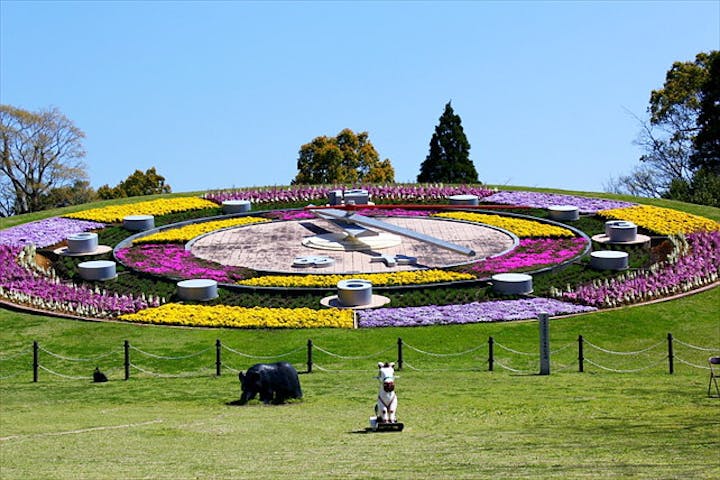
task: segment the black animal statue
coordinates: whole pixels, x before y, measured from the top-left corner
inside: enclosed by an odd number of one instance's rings
[[[97,366],[93,373],[93,382],[97,383],[101,383],[109,381],[108,380],[107,376],[102,372],[101,372]]]
[[[239,403],[242,406],[259,394],[259,400],[265,403],[281,404],[290,398],[298,399],[303,397],[297,372],[293,366],[285,361],[269,364],[257,364],[248,369],[246,373],[240,372],[239,377],[242,391]]]

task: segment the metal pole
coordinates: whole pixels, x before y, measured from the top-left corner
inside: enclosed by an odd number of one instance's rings
[[[127,380],[130,378],[130,345],[128,340],[124,340],[124,370],[125,372],[124,379]]]
[[[397,342],[398,348],[398,357],[397,355],[398,370],[402,370],[403,364],[403,343],[402,338],[399,337]]]
[[[313,361],[312,357],[312,353],[313,343],[311,339],[308,339],[307,344],[307,373],[312,373]]]
[[[578,360],[579,372],[584,372],[584,363],[583,336],[579,334],[578,339]]]
[[[216,339],[216,376],[221,376],[222,364],[221,355],[221,351],[222,347],[220,339]]]
[[[488,363],[489,371],[493,371],[494,367],[494,340],[492,336],[490,336],[488,340],[488,346],[489,350],[488,359]]]
[[[38,382],[39,360],[39,347],[37,341],[33,341],[33,382],[36,383]]]
[[[671,333],[668,333],[667,337],[668,345],[668,352],[669,372],[670,374],[674,374],[674,364],[673,341],[673,337]]]
[[[540,353],[540,375],[550,375],[550,358],[549,335],[549,315],[546,313],[541,313],[538,315],[539,325]]]

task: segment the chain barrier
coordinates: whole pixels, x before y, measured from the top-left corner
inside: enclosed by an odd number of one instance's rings
[[[596,363],[589,359],[585,358],[585,362],[603,370],[612,372],[617,373],[636,373],[641,372],[665,363],[668,357],[665,357],[660,360],[656,362],[640,368],[634,369],[623,369],[625,370],[609,368]]]
[[[39,350],[53,357],[64,361],[77,362],[94,362],[101,359],[106,358],[112,355],[121,352],[118,350],[112,350],[108,353],[100,354],[94,357],[84,358],[76,358],[63,356],[55,353],[44,348],[39,346]]]
[[[679,344],[689,348],[701,351],[710,352],[716,352],[720,351],[720,348],[709,348],[697,346],[681,341],[674,337],[674,341]]]
[[[573,365],[562,365],[558,366],[553,366],[552,371],[555,372],[561,372],[569,370],[575,368],[577,368],[577,366]]]
[[[150,353],[133,346],[130,346],[130,349],[137,352],[149,357],[162,360],[181,360],[186,359],[193,358],[213,350],[213,347],[210,347],[191,354],[180,356],[164,356]]]
[[[676,354],[674,357],[677,361],[684,364],[695,368],[707,370],[711,370],[712,369],[708,366],[697,365],[693,363],[687,361],[681,358]]]
[[[720,349],[694,345],[674,338],[668,333],[668,351],[660,360],[653,361],[648,352],[655,351],[663,345],[663,341],[635,351],[618,351],[605,348],[579,337],[578,342],[578,371],[583,372],[583,362],[605,371],[620,373],[634,373],[644,371],[667,362],[672,375],[674,361],[689,367],[705,370],[710,370],[708,366],[701,365],[696,358],[688,360],[688,356],[679,357],[673,350],[673,343],[696,352],[714,352]],[[244,358],[267,359],[276,359],[296,354],[304,350],[302,346],[281,354],[269,356],[251,355],[221,344],[219,339],[214,347],[210,347],[185,355],[170,356],[156,354],[140,349],[125,342],[125,381],[129,378],[130,366],[143,374],[164,378],[173,378],[204,375],[204,373],[164,374],[144,369],[130,361],[130,351],[153,359],[173,361],[191,359],[208,353],[216,349],[215,375],[219,375],[223,369],[236,373],[242,371],[224,363],[219,355],[223,350]],[[515,355],[531,357],[539,357],[540,353],[515,350],[495,341],[490,336],[488,345],[479,345],[460,352],[442,353],[423,350],[398,339],[398,367],[420,372],[481,371],[486,369],[477,367],[461,368],[452,367],[444,368],[419,368],[402,360],[403,347],[421,355],[437,358],[449,358],[472,354],[487,348],[488,358],[488,370],[492,371],[494,365],[514,373],[536,373],[531,371],[513,368],[504,363],[508,358],[499,361],[493,354],[493,346]],[[37,383],[37,372],[41,370],[58,377],[76,380],[89,378],[90,376],[74,376],[61,373],[41,364],[38,357],[38,353],[66,362],[96,362],[112,356],[122,355],[124,351],[116,349],[92,357],[78,358],[61,355],[40,346],[33,341],[33,348],[24,350],[0,358],[0,362],[25,363],[18,360],[30,352],[33,357],[33,381]],[[376,359],[393,351],[395,347],[389,347],[368,355],[342,355],[314,345],[308,340],[308,373],[312,373],[312,366],[323,372],[364,372],[368,370],[334,369],[312,362],[312,350],[342,361],[352,361]],[[585,357],[583,353],[583,345],[605,354],[626,357],[643,355],[645,359],[652,362],[645,366],[629,369],[613,368]],[[573,369],[572,361],[568,364],[566,354],[562,364],[557,363],[556,372]],[[0,380],[6,380],[22,375],[22,370],[11,374],[6,366]],[[552,355],[571,349],[571,343],[550,351]],[[109,371],[116,371],[123,368],[119,366]]]
[[[325,368],[315,363],[313,363],[313,367],[315,370],[315,368],[323,372],[328,373],[369,373],[369,371],[367,370],[358,370],[360,369],[352,370],[343,369],[341,370],[331,369]]]
[[[26,349],[4,357],[0,357],[0,362],[6,361],[10,361],[32,352],[32,349]],[[1,376],[0,375],[0,380],[4,380],[13,378],[18,376],[22,374],[22,372],[17,372],[17,373]]]
[[[47,368],[42,365],[38,365],[39,369],[40,369],[52,375],[54,375],[65,379],[76,380],[87,380],[92,379],[92,375],[84,376],[72,376],[59,373]]]
[[[264,356],[247,354],[236,350],[223,344],[222,345],[223,349],[239,356],[256,359],[267,360],[276,359],[286,357],[298,352],[304,350],[304,347],[300,347],[285,353],[269,356]]]
[[[407,368],[411,370],[419,372],[424,371],[417,368],[416,368],[407,362],[405,360],[404,364],[404,368]]]
[[[514,373],[529,374],[537,373],[538,372],[527,370],[523,370],[515,369],[511,367],[505,365],[496,359],[495,358],[494,363],[504,369],[510,371]]]
[[[575,346],[575,344],[573,343],[569,343],[564,346],[557,349],[553,350],[550,351],[551,354],[555,354],[563,351],[571,347]]]
[[[539,356],[539,353],[531,352],[523,352],[515,350],[514,350],[503,345],[496,341],[495,340],[494,345],[499,347],[504,350],[515,354],[529,356]]]
[[[185,378],[207,376],[208,372],[206,371],[188,372],[180,374],[164,374],[150,371],[142,368],[138,366],[131,362],[130,366],[138,371],[147,375],[159,378]],[[214,371],[212,368],[209,370]]]
[[[584,342],[585,344],[602,352],[610,354],[619,355],[638,355],[642,353],[645,353],[658,347],[659,346],[664,345],[665,342],[661,341],[647,348],[635,351],[614,351],[603,348],[596,345],[592,343],[585,339]]]
[[[240,372],[244,370],[239,370],[227,365],[228,364],[223,363],[222,366],[222,368],[230,371],[236,374],[240,373]]]
[[[424,351],[419,349],[404,342],[403,341],[403,346],[408,348],[416,352],[421,354],[439,358],[452,357],[460,356],[469,354],[481,349],[485,347],[485,345],[481,345],[461,352],[455,353],[439,353]]]
[[[9,361],[31,352],[32,352],[32,349],[28,349],[21,351],[6,357],[0,357],[0,362],[5,361]]]
[[[105,373],[107,377],[111,377],[114,376],[115,372],[121,372],[123,371],[123,367],[113,367],[115,368],[111,368],[107,369],[103,368],[103,373]]]
[[[484,371],[483,369],[475,368],[448,368],[444,369],[440,368],[428,369],[420,369],[412,365],[405,361],[402,368],[407,368],[413,371],[418,372],[426,372],[430,373],[439,372],[475,372]]]
[[[329,356],[343,360],[362,360],[374,358],[377,358],[381,355],[389,351],[393,351],[396,349],[393,347],[388,348],[372,354],[363,356],[343,356],[326,350],[314,344],[313,347],[316,350]]]

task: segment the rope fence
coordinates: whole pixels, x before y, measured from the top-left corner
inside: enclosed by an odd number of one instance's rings
[[[538,374],[538,366],[543,356],[548,357],[550,367],[548,371],[560,372],[569,371],[585,372],[589,366],[598,371],[618,373],[637,373],[665,366],[669,374],[674,374],[677,363],[693,369],[710,370],[709,365],[703,363],[711,351],[720,354],[720,348],[699,346],[676,339],[669,333],[666,339],[639,349],[622,351],[597,344],[579,335],[576,343],[568,343],[555,349],[545,348],[541,342],[539,351],[522,351],[499,342],[490,336],[487,341],[456,352],[441,352],[428,350],[409,344],[398,338],[396,344],[369,354],[344,354],[315,345],[310,338],[305,345],[272,355],[258,355],[245,352],[224,344],[218,339],[213,346],[175,355],[148,351],[124,341],[122,348],[114,349],[90,357],[80,358],[64,355],[41,346],[36,340],[30,348],[7,355],[0,354],[0,381],[21,377],[31,371],[33,382],[38,382],[41,374],[71,380],[92,380],[89,363],[116,378],[131,379],[131,374],[157,378],[181,378],[220,375],[227,371],[235,375],[249,367],[240,368],[238,364],[247,364],[249,360],[259,362],[284,361],[297,365],[305,363],[307,373],[312,373],[314,369],[325,373],[364,372],[374,370],[375,361],[395,360],[398,371],[404,368],[417,372],[479,371],[493,371],[497,368],[516,374]],[[358,363],[373,359],[370,367],[358,369]]]

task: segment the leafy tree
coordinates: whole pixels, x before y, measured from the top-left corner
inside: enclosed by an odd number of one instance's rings
[[[720,175],[720,53],[714,51],[709,62],[709,76],[701,89],[700,111],[697,122],[699,131],[694,141],[695,150],[690,159],[691,165],[695,168],[704,168],[709,172]]]
[[[43,196],[42,203],[43,209],[55,208],[73,205],[77,205],[87,203],[96,200],[98,196],[94,189],[91,187],[89,182],[85,180],[76,180],[72,185],[53,188],[47,195]]]
[[[157,173],[155,166],[144,172],[137,170],[113,188],[106,184],[100,187],[97,192],[99,197],[103,199],[121,198],[156,194],[171,193],[171,186],[165,184],[165,178]]]
[[[650,197],[663,197],[695,202],[699,199],[708,197],[707,192],[695,192],[696,189],[710,188],[717,183],[711,176],[717,174],[713,167],[700,173],[700,167],[711,161],[713,148],[717,149],[718,125],[717,99],[717,67],[711,68],[718,60],[719,52],[713,51],[708,53],[700,52],[692,62],[675,62],[667,73],[663,88],[651,92],[647,121],[640,120],[641,130],[637,143],[645,152],[640,158],[640,162],[629,175],[620,177],[605,189],[617,192]]]
[[[355,133],[349,129],[344,129],[335,137],[320,136],[301,146],[297,163],[298,172],[291,184],[331,184],[335,183],[350,184],[363,182],[374,183],[394,182],[394,170],[388,158],[380,162],[378,153],[370,141],[367,132]]]
[[[448,102],[431,138],[429,153],[421,165],[420,173],[417,178],[417,182],[478,183],[478,175],[473,163],[469,158],[470,145],[464,133],[459,116],[454,113],[450,102]]]
[[[44,207],[43,200],[53,188],[59,188],[87,178],[86,168],[81,159],[86,155],[81,142],[85,135],[75,124],[55,108],[33,112],[7,105],[0,105],[0,171],[6,178],[0,189],[0,193],[3,197],[0,203],[6,215],[27,213],[40,210]]]

